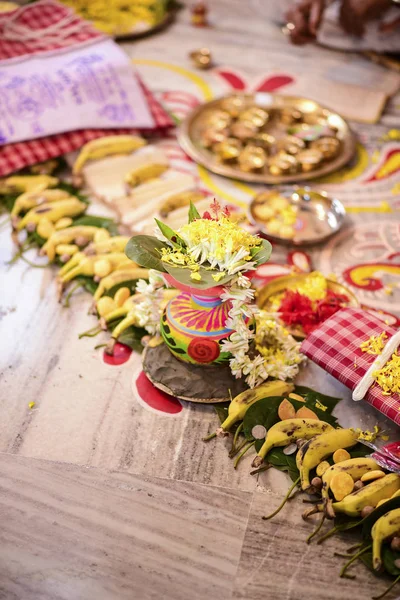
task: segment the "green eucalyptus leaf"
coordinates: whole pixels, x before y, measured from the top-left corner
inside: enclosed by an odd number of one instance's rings
[[[167,225],[155,218],[155,220],[161,232],[165,237],[167,239],[172,243],[175,248],[180,249],[186,248],[186,244],[182,238],[171,228]]]
[[[256,262],[257,266],[266,263],[269,259],[271,255],[272,251],[272,246],[268,240],[263,239],[262,242],[261,247],[256,247],[251,249],[252,260]]]
[[[201,216],[196,207],[193,203],[194,202],[190,201],[190,205],[188,217],[188,222],[190,223],[196,220],[201,218]]]
[[[168,247],[167,244],[153,236],[143,235],[139,235],[131,238],[128,242],[125,249],[125,253],[130,259],[138,264],[142,267],[150,269],[154,269],[161,272],[167,272],[164,264],[161,260],[161,250]]]
[[[169,263],[163,262],[163,266],[166,271],[179,282],[185,285],[202,290],[217,286],[223,285],[232,279],[233,275],[226,275],[218,281],[215,281],[211,275],[220,273],[218,271],[207,270],[201,266],[198,272],[201,276],[201,281],[194,281],[190,276],[192,272],[188,268],[172,266]]]

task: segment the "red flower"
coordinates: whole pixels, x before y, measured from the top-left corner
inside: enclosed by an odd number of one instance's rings
[[[189,357],[199,363],[210,363],[216,360],[220,353],[220,349],[219,345],[216,341],[205,338],[194,338],[190,343],[187,350]]]

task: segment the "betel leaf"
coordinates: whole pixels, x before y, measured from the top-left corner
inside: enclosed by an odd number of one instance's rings
[[[14,206],[16,200],[20,194],[16,193],[17,194],[13,194],[9,193],[10,194],[0,194],[0,204],[2,204],[7,212],[11,212]]]
[[[202,290],[217,286],[223,285],[232,279],[233,275],[226,275],[217,281],[211,276],[221,273],[218,271],[207,270],[201,266],[198,272],[201,277],[200,281],[192,280],[191,275],[192,271],[187,268],[173,266],[167,263],[163,262],[164,269],[179,282],[185,285]]]
[[[125,249],[125,253],[130,259],[138,264],[142,267],[150,269],[154,269],[161,272],[166,272],[166,268],[161,260],[161,250],[168,247],[165,243],[153,236],[143,235],[138,235],[131,238],[128,242]]]
[[[190,202],[190,206],[188,216],[188,222],[191,223],[197,219],[199,219],[201,218],[200,214],[195,206],[191,200]]]
[[[252,260],[256,262],[257,266],[266,263],[269,259],[271,255],[272,251],[272,246],[268,240],[263,239],[262,242],[261,247],[252,248],[251,251]]]
[[[172,228],[155,218],[155,220],[161,232],[164,236],[167,239],[173,244],[174,248],[179,249],[186,248],[186,244],[184,240],[180,237],[178,233],[173,230]]]
[[[400,567],[396,565],[400,565],[400,552],[392,550],[389,545],[384,545],[382,549],[382,561],[386,572],[393,576],[400,576]]]
[[[93,278],[88,276],[78,275],[80,276],[75,277],[74,281],[77,283],[81,283],[82,287],[87,290],[90,294],[94,295],[98,287],[98,283],[94,282]]]
[[[229,402],[225,402],[227,403],[222,403],[214,404],[214,409],[217,414],[221,424],[222,423],[224,422],[228,415]]]
[[[120,343],[126,345],[136,352],[141,353],[143,349],[143,346],[141,342],[142,338],[148,334],[144,328],[134,327],[132,326],[128,328],[119,336],[118,341]],[[113,322],[113,328],[117,325]]]
[[[267,397],[257,401],[248,409],[243,420],[243,433],[248,440],[253,439],[252,430],[257,425],[262,425],[267,430],[279,421],[278,412],[278,408],[283,399],[281,396],[274,396],[272,397]]]
[[[388,512],[400,508],[400,497],[396,497],[389,500],[377,508],[367,517],[363,521],[363,525],[362,532],[364,539],[369,539],[371,536],[371,530],[376,521],[382,516]]]
[[[292,480],[292,481],[296,481],[299,476],[299,472],[296,465],[296,461],[295,454],[291,455],[285,455],[282,448],[273,448],[268,454],[268,463],[272,465],[276,469],[287,472]]]
[[[295,393],[301,395],[306,401],[317,401],[326,406],[329,412],[332,412],[333,410],[341,399],[341,398],[334,397],[326,395],[307,387],[303,386],[295,385]]]
[[[364,457],[370,454],[371,452],[370,448],[361,443],[357,443],[356,445],[350,448],[346,448],[352,458],[359,458]]]
[[[118,227],[114,220],[105,217],[88,215],[83,215],[85,216],[79,217],[73,221],[72,226],[90,226],[94,227],[103,228],[109,231],[112,236],[118,235]]]

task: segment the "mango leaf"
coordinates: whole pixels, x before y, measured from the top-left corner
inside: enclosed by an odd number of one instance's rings
[[[400,497],[396,497],[389,500],[377,508],[367,517],[363,521],[363,525],[362,532],[364,539],[369,539],[371,536],[371,530],[376,521],[382,516],[388,512],[400,508]]]
[[[190,202],[190,206],[188,216],[188,222],[190,223],[197,219],[199,219],[201,218],[200,214],[195,206],[191,200]]]
[[[273,448],[268,454],[268,462],[275,468],[279,470],[287,472],[290,477],[293,481],[297,480],[299,476],[299,472],[296,465],[296,454],[290,455],[285,455],[283,452],[283,448]]]
[[[198,272],[201,276],[201,281],[194,281],[190,276],[192,272],[190,269],[183,267],[178,267],[170,265],[169,263],[163,262],[164,269],[179,282],[185,285],[202,290],[217,286],[223,285],[232,279],[233,275],[226,275],[216,282],[211,275],[221,273],[218,271],[211,271],[201,267]]]
[[[262,242],[261,247],[253,248],[251,250],[252,260],[256,262],[257,266],[266,263],[269,259],[271,255],[272,251],[272,246],[268,240],[263,239]]]
[[[139,235],[131,238],[128,242],[125,249],[125,254],[133,261],[145,268],[152,269],[162,272],[166,272],[166,268],[161,260],[161,250],[168,247],[165,243],[153,236],[143,235]]]
[[[95,227],[104,228],[109,231],[112,236],[118,235],[118,227],[114,220],[108,218],[97,216],[85,215],[80,217],[73,221],[72,226],[90,226]]]
[[[174,248],[181,249],[186,248],[186,244],[182,238],[171,228],[167,225],[155,218],[155,220],[162,234],[173,244]]]

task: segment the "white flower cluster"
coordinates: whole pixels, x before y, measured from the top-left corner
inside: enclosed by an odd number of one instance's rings
[[[163,290],[165,287],[165,282],[161,273],[155,270],[149,270],[149,283],[144,280],[138,280],[135,291],[143,296],[143,300],[136,305],[137,322],[140,327],[144,327],[152,336],[159,331],[161,314],[163,309]]]
[[[268,318],[268,314],[258,309],[254,303],[254,291],[250,289],[250,280],[241,274],[230,286],[226,288],[222,296],[222,301],[230,301],[231,307],[226,326],[235,331],[230,337],[222,342],[222,350],[231,353],[230,366],[232,374],[237,378],[244,376],[250,388],[256,387],[271,377],[283,380],[292,379],[298,374],[300,364],[305,358],[300,352],[300,344],[275,320]],[[257,340],[271,343],[266,349],[265,355],[257,352],[253,359],[250,355],[250,347],[253,341],[257,347]],[[255,317],[257,324],[257,333],[253,332],[249,327]],[[249,317],[248,323],[244,317]]]

